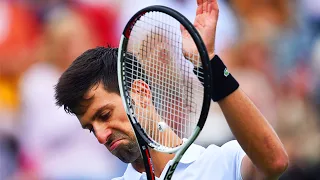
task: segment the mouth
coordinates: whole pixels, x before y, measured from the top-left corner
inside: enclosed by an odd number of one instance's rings
[[[116,140],[110,143],[109,148],[110,151],[112,151],[116,149],[121,143],[121,141],[125,140],[123,139],[119,139],[117,140]]]

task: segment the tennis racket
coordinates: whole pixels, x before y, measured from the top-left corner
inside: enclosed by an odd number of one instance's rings
[[[119,47],[118,58],[118,79],[120,92],[126,112],[133,128],[139,145],[144,162],[147,176],[149,180],[155,179],[151,158],[148,147],[160,152],[175,154],[174,160],[169,161],[170,165],[167,171],[164,179],[168,180],[172,178],[174,172],[179,162],[186,151],[195,140],[201,131],[205,123],[210,105],[211,99],[210,95],[211,89],[211,70],[209,66],[209,58],[204,44],[199,34],[194,26],[182,15],[178,12],[170,8],[156,5],[147,7],[139,11],[130,19],[125,28],[122,35]]]

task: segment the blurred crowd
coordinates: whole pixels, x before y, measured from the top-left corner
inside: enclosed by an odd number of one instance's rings
[[[151,4],[159,4],[174,8],[183,14],[192,22],[195,16],[196,0],[190,0],[45,0],[0,0],[0,179],[110,179],[123,173],[127,166],[109,153],[107,149],[98,143],[93,135],[82,129],[76,117],[67,114],[55,105],[53,88],[61,74],[77,56],[86,50],[98,46],[118,46],[122,30],[128,19],[138,10]],[[280,180],[307,180],[320,179],[320,77],[320,26],[320,0],[219,0],[220,12],[216,41],[216,53],[220,55],[239,82],[242,88],[254,102],[276,130],[288,153],[290,160],[290,166]],[[217,105],[213,104],[205,127],[196,143],[206,146],[212,143],[220,145],[234,138],[223,116]]]

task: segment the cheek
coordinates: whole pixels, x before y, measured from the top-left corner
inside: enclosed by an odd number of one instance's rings
[[[130,122],[128,118],[126,117],[122,119],[121,120],[121,127],[125,133],[129,135],[129,134],[131,135],[133,134],[133,130]]]
[[[131,127],[130,121],[125,111],[124,107],[123,107],[119,108],[119,109],[117,113],[117,117],[116,119],[118,120],[121,125],[122,126],[126,127],[129,126]]]
[[[119,98],[118,102],[116,106],[117,107],[115,113],[116,113],[115,120],[117,121],[115,125],[119,130],[131,137],[135,137],[130,121],[122,104],[122,101],[120,97]]]
[[[132,135],[134,135],[133,132],[131,124],[128,118],[126,113],[125,112],[123,113],[119,113],[117,117],[114,118],[115,122],[114,120],[114,128],[115,128],[124,133],[131,136]]]

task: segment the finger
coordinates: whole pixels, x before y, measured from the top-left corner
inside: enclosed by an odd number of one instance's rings
[[[212,5],[210,0],[209,0],[208,7],[208,12],[212,12],[213,8],[213,5]]]
[[[203,2],[203,0],[197,0],[197,4],[198,6],[202,4]]]
[[[202,4],[203,10],[203,12],[208,12],[208,0],[203,0],[203,4],[202,2],[203,6]]]
[[[218,4],[217,0],[208,0],[209,2],[208,1],[209,7],[208,5],[209,10],[207,11],[211,12],[213,10],[218,10],[219,8],[218,9]]]
[[[203,0],[197,0],[197,5],[198,5],[197,9],[196,14],[202,14],[203,12]]]

